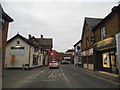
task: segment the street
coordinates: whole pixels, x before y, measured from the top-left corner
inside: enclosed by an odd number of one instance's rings
[[[33,70],[28,71],[26,70],[22,71],[18,70],[9,70],[5,71],[5,75],[3,77],[3,88],[118,88],[118,83],[113,81],[108,80],[97,76],[92,75],[88,73],[86,73],[77,68],[72,65],[60,65],[60,68],[58,69],[50,69],[47,67],[43,68],[45,69],[37,68]]]

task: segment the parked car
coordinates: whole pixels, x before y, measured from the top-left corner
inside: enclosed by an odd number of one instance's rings
[[[59,68],[59,62],[54,60],[53,62],[52,60],[49,64],[49,69],[54,68]]]
[[[69,64],[70,62],[66,60],[62,60],[61,64]]]

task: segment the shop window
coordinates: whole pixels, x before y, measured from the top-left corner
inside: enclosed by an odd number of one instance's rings
[[[84,63],[87,63],[87,57],[85,56],[83,60]]]
[[[104,40],[106,37],[105,27],[102,27],[101,30],[101,40]]]
[[[33,55],[33,65],[38,65],[38,61],[39,55]]]
[[[39,50],[40,49],[36,48],[35,47],[34,52],[39,52]]]
[[[92,64],[93,63],[92,60],[92,56],[88,56],[88,64]]]
[[[110,68],[110,63],[109,52],[105,52],[107,53],[103,53],[102,57],[103,59],[103,67],[108,68]]]

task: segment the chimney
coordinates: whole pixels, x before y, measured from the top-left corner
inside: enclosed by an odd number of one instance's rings
[[[41,38],[43,38],[43,35],[41,35]]]
[[[32,37],[30,33],[28,36],[28,40],[29,39]]]

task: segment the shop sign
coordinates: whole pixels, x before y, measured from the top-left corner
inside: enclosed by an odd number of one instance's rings
[[[92,48],[88,50],[88,55],[92,55],[93,53],[93,48]]]
[[[48,52],[44,51],[44,55],[47,55],[47,53]]]
[[[24,47],[11,47],[10,55],[24,55],[25,53]]]
[[[86,51],[83,51],[82,54],[82,56],[85,56],[86,55]]]
[[[106,39],[99,42],[95,44],[95,49],[98,50],[112,47],[116,45],[115,38],[113,37]]]
[[[36,58],[40,57],[38,56],[40,55],[35,55],[34,53],[33,57]]]
[[[81,53],[82,56],[92,55],[93,53],[93,48],[90,49],[82,52]]]
[[[81,52],[79,51],[78,50],[77,55],[81,55]]]

